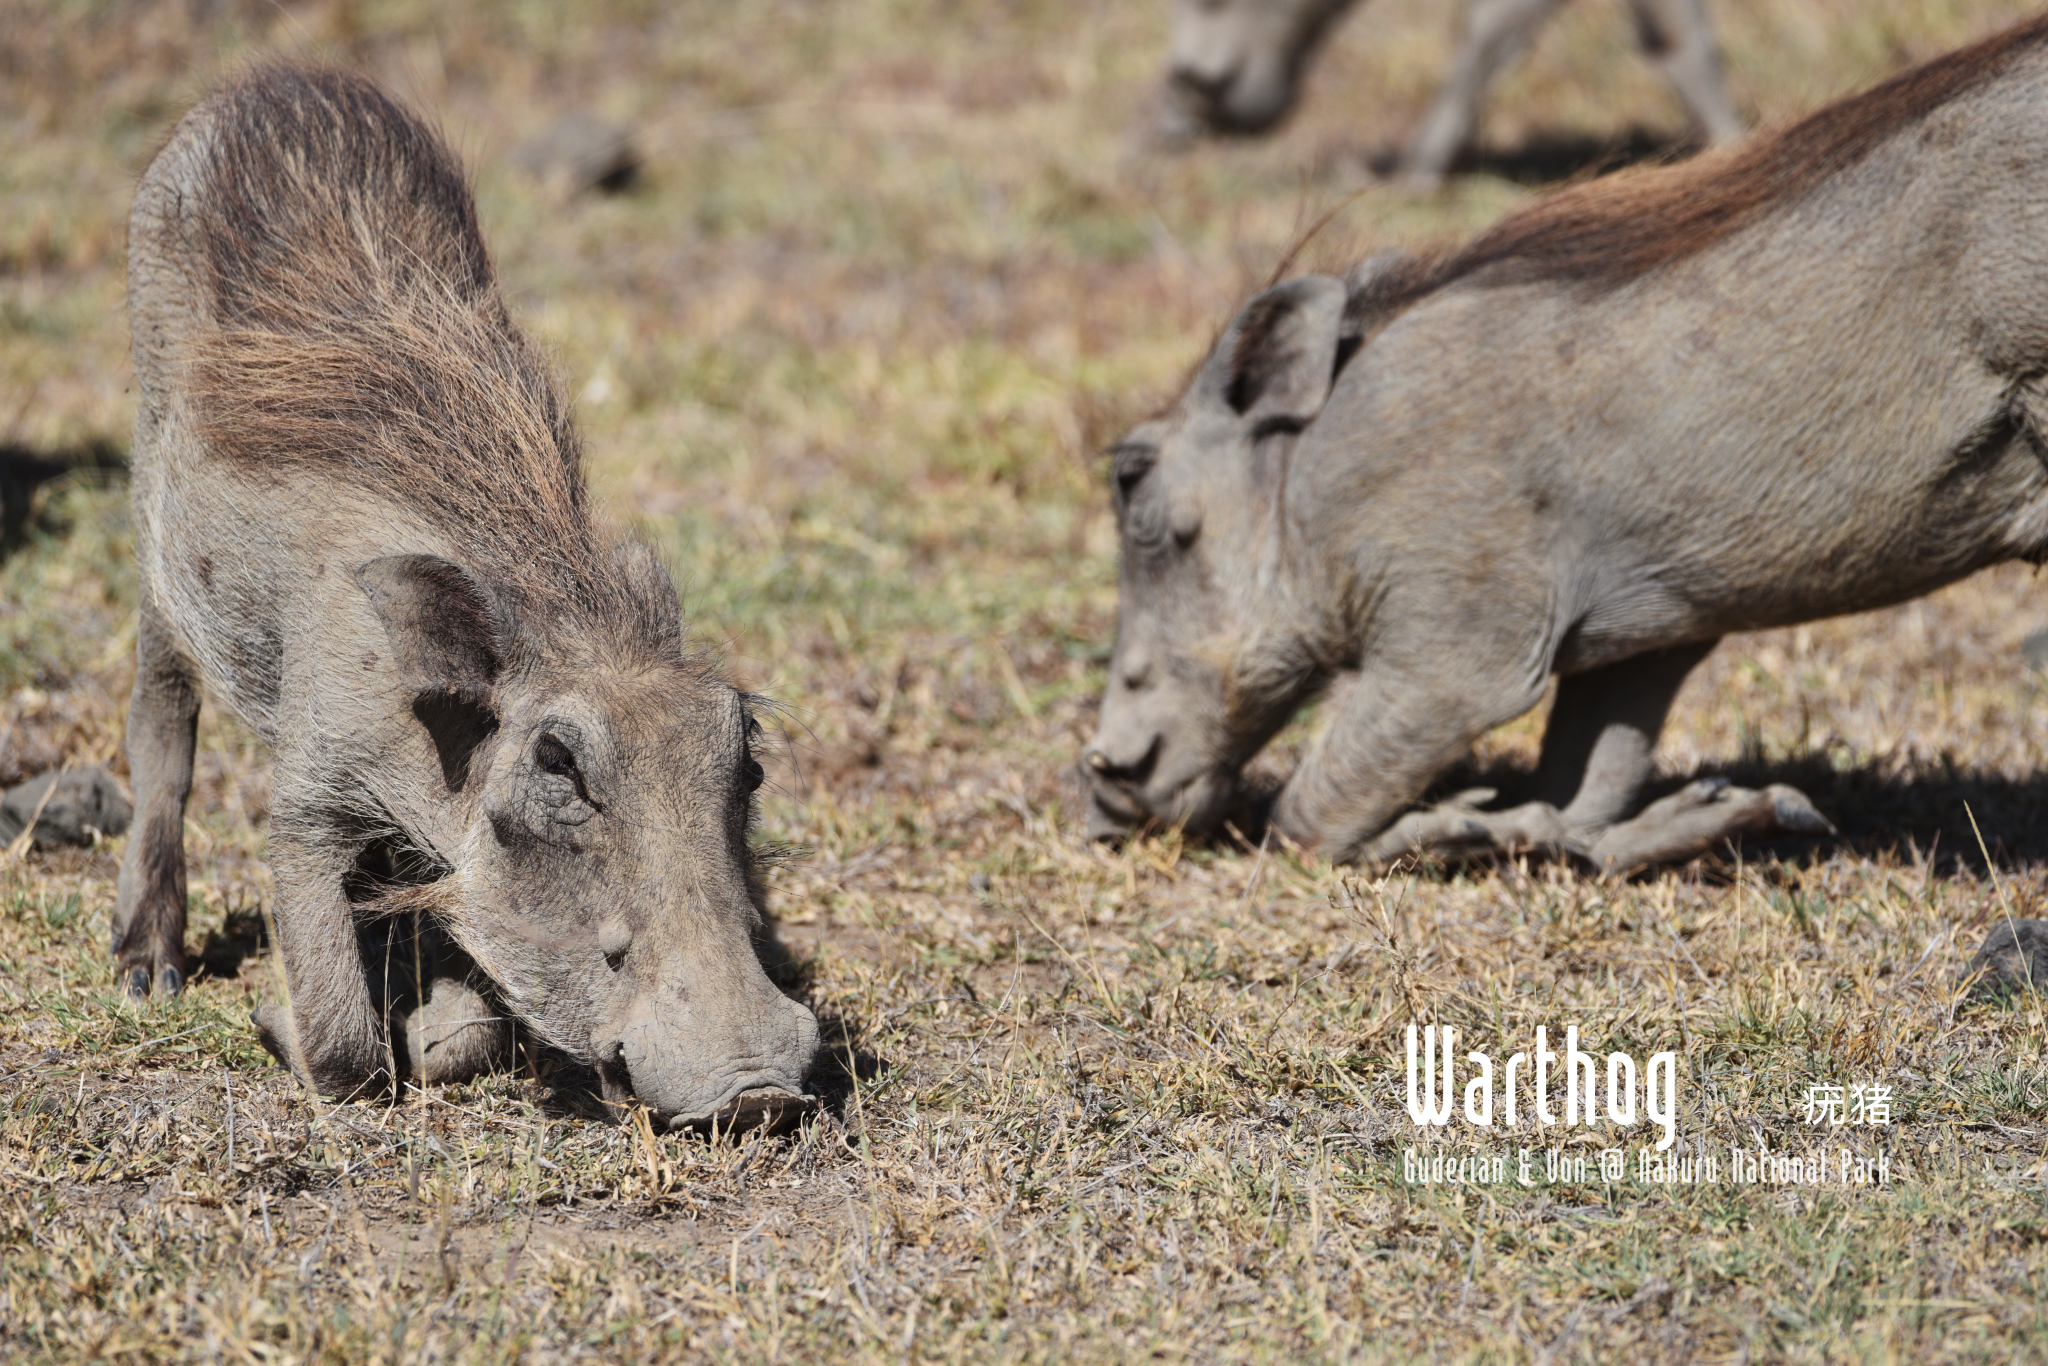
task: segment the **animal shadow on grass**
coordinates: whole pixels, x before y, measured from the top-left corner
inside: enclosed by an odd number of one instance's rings
[[[192,965],[191,980],[195,983],[209,978],[231,980],[239,976],[245,962],[268,951],[270,942],[260,910],[253,906],[229,908],[219,929],[210,930]]]
[[[61,533],[62,527],[50,524],[46,500],[38,497],[40,490],[69,475],[125,475],[127,468],[126,452],[102,438],[74,447],[40,451],[15,443],[0,443],[0,562],[18,550],[38,531]]]
[[[1873,764],[1840,770],[1819,753],[1784,760],[1742,759],[1662,778],[1648,788],[1637,809],[1700,778],[1724,778],[1737,786],[1758,789],[1780,782],[1801,789],[1836,827],[1836,835],[1744,840],[1740,851],[1746,862],[1797,865],[1821,861],[1839,852],[1866,859],[1893,855],[1930,863],[1934,876],[1984,875],[1989,868],[2004,872],[2048,867],[2048,772],[2017,778],[1966,770],[1946,756],[1903,774]],[[1468,760],[1448,768],[1418,804],[1425,807],[1474,788],[1494,789],[1499,795],[1484,805],[1503,810],[1534,798],[1534,770],[1505,759],[1481,764]],[[1253,856],[1268,834],[1268,818],[1282,783],[1278,776],[1250,774],[1221,830],[1207,843]],[[1632,876],[1648,879],[1671,870],[1668,866],[1645,868]],[[1710,880],[1726,874],[1710,859],[1703,873]]]
[[[1766,862],[1774,858],[1791,865],[1820,862],[1837,853],[1866,858],[1897,856],[1928,861],[1935,876],[1984,875],[1988,867],[2003,872],[2048,866],[2048,772],[2016,778],[1962,769],[1948,756],[1926,761],[1903,773],[1872,763],[1840,770],[1821,752],[1779,760],[1746,757],[1659,779],[1644,795],[1643,806],[1700,778],[1724,778],[1738,786],[1756,789],[1780,782],[1800,789],[1836,827],[1836,835],[1744,840],[1741,851],[1746,862]],[[1534,771],[1506,762],[1454,765],[1425,797],[1433,803],[1466,788],[1495,788],[1501,796],[1489,806],[1505,808],[1533,797]],[[1661,871],[1652,867],[1635,876],[1654,877]]]
[[[839,1118],[857,1083],[873,1081],[889,1068],[887,1063],[859,1046],[863,1031],[858,1023],[822,1007],[811,995],[817,967],[815,957],[799,952],[784,941],[775,922],[767,919],[756,936],[756,948],[769,979],[778,988],[809,1006],[818,1019],[820,1051],[808,1077],[808,1085],[826,1110]]]
[[[1669,163],[1697,153],[1700,144],[1686,137],[1674,137],[1636,125],[1618,134],[1596,135],[1582,132],[1542,131],[1510,149],[1487,146],[1469,148],[1459,154],[1449,171],[1453,176],[1484,175],[1531,187],[1597,177],[1635,165]],[[1391,178],[1399,175],[1403,148],[1383,144],[1354,154],[1376,177]]]

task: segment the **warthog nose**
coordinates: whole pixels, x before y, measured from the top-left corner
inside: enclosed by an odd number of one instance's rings
[[[1143,751],[1134,761],[1120,762],[1101,744],[1092,744],[1083,751],[1082,762],[1089,775],[1102,781],[1116,783],[1142,783],[1151,771],[1160,747],[1160,736],[1154,735]]]

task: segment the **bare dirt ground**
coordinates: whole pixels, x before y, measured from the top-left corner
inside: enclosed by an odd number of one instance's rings
[[[780,700],[786,745],[764,812],[780,977],[828,1022],[827,1113],[795,1136],[710,1143],[597,1120],[575,1077],[535,1054],[519,1074],[367,1106],[307,1098],[256,1047],[246,1012],[278,990],[261,934],[268,757],[230,717],[206,713],[191,820],[193,949],[206,964],[183,997],[136,1011],[115,993],[104,948],[119,848],[10,855],[0,870],[0,1352],[50,1360],[1024,1359],[2019,1360],[2048,1350],[2048,1096],[2042,1003],[1967,1008],[1956,974],[1991,925],[2048,901],[2047,689],[2022,646],[2048,619],[2032,570],[2009,567],[1895,610],[1725,642],[1686,688],[1660,756],[1673,783],[1700,772],[1802,784],[1841,831],[1616,885],[1541,866],[1370,879],[1280,853],[1151,838],[1114,850],[1084,843],[1074,771],[1114,632],[1114,540],[1098,450],[1170,392],[1230,310],[1325,208],[1344,201],[1325,254],[1468,233],[1531,192],[1522,183],[1675,141],[1683,121],[1612,3],[1574,5],[1498,95],[1473,172],[1428,199],[1371,182],[1364,169],[1413,125],[1448,50],[1448,19],[1423,0],[1375,0],[1348,23],[1300,118],[1275,140],[1161,159],[1142,144],[1165,9],[1157,2],[408,5],[0,1],[0,784],[58,764],[115,766],[134,637],[121,465],[134,415],[120,279],[129,188],[179,110],[235,64],[276,51],[362,65],[438,116],[474,168],[486,227],[518,310],[566,374],[608,513],[658,543],[736,676]],[[1438,1019],[1500,1057],[1570,1023],[1605,1051],[1679,1054],[1678,1151],[1882,1156],[1888,1183],[1663,1185],[1596,1173],[1602,1149],[1645,1147],[1644,1130],[1421,1131],[1407,1118],[1402,1031]],[[1726,0],[1714,7],[1741,99],[1774,121],[2015,19],[2021,4]],[[567,197],[516,168],[519,147],[577,109],[633,128],[646,162],[625,192]],[[1415,1184],[1403,1153],[1517,1152],[1535,1152],[1534,1184]],[[1892,1087],[1891,1124],[1814,1129],[1802,1105],[1811,1084]],[[1512,785],[1533,766],[1540,715],[1488,737],[1467,773]],[[1588,1179],[1545,1180],[1544,1152],[1595,1160]]]

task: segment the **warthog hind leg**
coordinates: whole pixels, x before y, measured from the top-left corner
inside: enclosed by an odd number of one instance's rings
[[[1639,815],[1604,829],[1584,852],[1602,872],[1622,873],[1657,865],[1687,861],[1741,836],[1765,837],[1790,834],[1833,834],[1835,829],[1802,792],[1782,783],[1756,790],[1737,787],[1720,778],[1700,779],[1646,807]]]

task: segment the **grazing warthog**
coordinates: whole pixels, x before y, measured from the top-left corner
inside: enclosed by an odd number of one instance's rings
[[[1338,679],[1323,728],[1273,808],[1278,830],[1336,860],[1535,845],[1576,849],[1613,868],[1685,857],[1735,833],[1823,826],[1799,793],[1694,785],[1633,818],[1662,721],[1681,681],[1719,636],[1893,604],[2003,560],[2048,558],[2048,243],[2048,18],[1897,76],[1782,131],[1677,168],[1625,173],[1540,200],[1453,253],[1368,261],[1346,281],[1315,274],[1271,287],[1242,309],[1173,409],[1133,431],[1114,451],[1114,502],[1122,537],[1121,620],[1098,732],[1084,754],[1100,831],[1152,819],[1210,828],[1226,817],[1241,766],[1312,696]],[[1534,706],[1552,673],[1561,677],[1530,806],[1492,814],[1467,803],[1401,814],[1482,732]]]
[[[1160,130],[1171,140],[1205,131],[1230,134],[1260,133],[1276,125],[1296,104],[1303,75],[1319,46],[1356,0],[1176,0],[1171,33],[1167,99]],[[1401,165],[1404,176],[1427,186],[1441,180],[1474,133],[1487,89],[1566,0],[1465,0],[1462,38],[1447,78],[1410,143]],[[1740,138],[1743,127],[1726,90],[1718,49],[1700,0],[1631,0],[1642,49],[1658,61],[1685,105],[1700,135],[1711,143]]]
[[[188,115],[142,179],[130,225],[130,309],[141,407],[133,459],[134,528],[141,600],[138,672],[127,733],[138,809],[120,877],[113,952],[131,994],[180,988],[186,891],[181,836],[202,685],[246,718],[276,754],[269,846],[289,1003],[256,1012],[264,1042],[321,1092],[352,1095],[406,1079],[453,1079],[505,1060],[515,1019],[536,1037],[594,1065],[610,1100],[636,1098],[670,1122],[744,1123],[799,1110],[817,1022],[769,982],[755,952],[759,894],[746,838],[761,771],[751,701],[687,644],[676,590],[645,546],[608,543],[592,524],[577,438],[541,355],[509,320],[460,166],[428,126],[363,79],[331,71],[278,66],[215,94]]]

